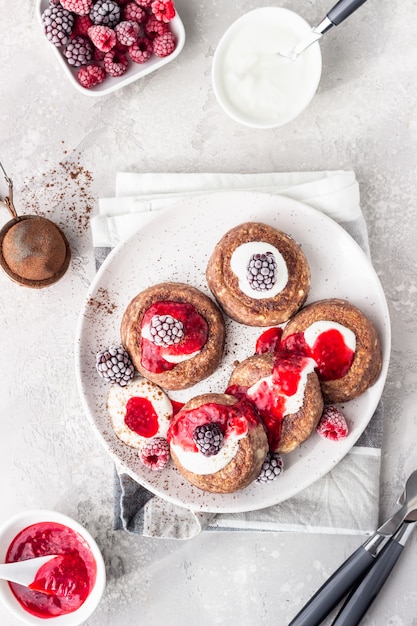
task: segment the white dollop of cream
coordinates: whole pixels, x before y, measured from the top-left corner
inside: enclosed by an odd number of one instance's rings
[[[184,468],[196,474],[203,475],[213,474],[219,471],[229,464],[237,453],[238,447],[238,437],[233,437],[223,440],[223,444],[217,454],[210,456],[206,456],[199,452],[194,452],[182,449],[182,447],[171,442],[171,447],[177,456],[179,461]]]
[[[259,393],[264,394],[260,389],[261,386],[266,385],[271,396],[279,396],[284,399],[284,403],[283,416],[295,414],[301,409],[304,403],[305,388],[306,388],[308,374],[314,371],[316,364],[313,359],[306,357],[304,366],[301,371],[296,391],[293,395],[289,396],[282,392],[273,381],[273,374],[267,377],[262,378],[249,388],[246,395],[256,404],[256,399]]]
[[[166,352],[162,346],[158,346],[161,351],[161,355],[164,360],[168,362],[177,364],[179,363],[193,358],[199,354],[201,350],[198,350],[188,354],[177,354],[173,355]],[[141,330],[142,337],[154,343],[153,338],[150,331],[150,324],[146,324]]]
[[[272,298],[279,294],[285,287],[288,281],[288,270],[287,265],[283,257],[277,248],[265,242],[250,241],[242,244],[236,248],[232,254],[230,263],[232,271],[237,276],[240,290],[253,299],[265,299]],[[265,254],[272,251],[277,266],[275,272],[275,277],[276,281],[271,289],[263,291],[253,290],[247,278],[248,266],[251,256],[257,254]]]
[[[308,346],[312,349],[319,336],[324,333],[331,330],[336,330],[342,335],[345,345],[354,353],[356,349],[356,336],[352,330],[336,322],[332,321],[321,320],[313,323],[304,332],[304,339]]]
[[[125,387],[121,387],[117,384],[111,386],[108,394],[107,403],[107,408],[115,434],[125,444],[139,449],[147,443],[149,439],[140,435],[128,427],[125,422],[126,410],[126,406],[130,398],[135,397],[145,398],[151,402],[154,410],[158,417],[158,432],[152,437],[161,437],[166,438],[169,425],[169,421],[173,412],[172,404],[168,396],[158,386],[151,382],[141,378],[131,380]]]

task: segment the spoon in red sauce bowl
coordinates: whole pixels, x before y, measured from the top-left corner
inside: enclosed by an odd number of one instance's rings
[[[57,555],[49,555],[10,563],[0,564],[0,579],[6,580],[12,582],[28,587],[32,588],[32,584],[37,580],[39,573],[42,574],[42,568],[53,559],[58,558]],[[36,590],[41,591],[50,595],[59,595],[52,591],[40,588],[36,585]]]

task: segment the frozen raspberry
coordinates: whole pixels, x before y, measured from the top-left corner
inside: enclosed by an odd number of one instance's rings
[[[151,57],[153,49],[151,39],[144,37],[140,37],[133,45],[129,47],[128,52],[130,57],[134,62],[139,63],[143,63],[147,61]]]
[[[126,386],[129,381],[133,378],[135,371],[129,355],[125,349],[121,346],[112,346],[96,354],[96,368],[99,375],[107,381],[118,383],[121,387]],[[104,68],[99,68],[104,72],[104,78],[106,75]],[[92,66],[88,66],[97,68],[100,66]]]
[[[134,21],[140,23],[146,21],[147,17],[146,11],[135,2],[131,1],[124,6],[123,13],[123,20]]]
[[[175,17],[175,10],[174,3],[170,0],[154,0],[151,4],[151,8],[152,12],[159,21],[168,22]]]
[[[94,4],[89,14],[90,18],[94,24],[107,26],[113,28],[121,21],[121,9],[117,2],[113,0],[97,0]]]
[[[45,34],[48,40],[57,47],[65,45],[69,42],[71,33],[74,25],[74,15],[60,5],[48,7],[42,14],[41,19]]]
[[[61,4],[60,0],[49,0],[49,4],[52,6],[56,6],[60,4]]]
[[[69,65],[76,68],[86,65],[93,59],[93,48],[91,42],[86,38],[82,36],[75,36],[68,44],[64,51],[64,55]]]
[[[214,422],[208,423],[198,426],[194,429],[193,436],[194,442],[201,453],[205,456],[212,456],[218,453],[221,447],[223,439],[223,434],[218,424]]]
[[[129,20],[120,22],[115,28],[116,36],[118,42],[124,46],[131,46],[136,40],[140,34],[140,27],[138,23],[134,21]]]
[[[119,77],[123,75],[127,71],[128,65],[128,60],[125,54],[113,50],[106,53],[104,57],[104,67],[108,75],[114,77]]]
[[[78,73],[77,78],[81,85],[85,88],[91,88],[101,83],[106,77],[106,73],[104,68],[98,65],[92,64],[81,67]]]
[[[277,453],[272,453],[268,452],[264,461],[259,475],[255,482],[262,483],[268,483],[273,481],[278,476],[282,473],[283,469],[283,461],[281,456]]]
[[[348,427],[343,413],[337,408],[333,406],[325,406],[322,416],[316,430],[318,434],[324,438],[336,441],[343,439],[348,435]]]
[[[88,37],[88,28],[92,26],[92,23],[89,17],[87,16],[75,16],[75,20],[73,29],[70,37],[81,36]]]
[[[169,26],[164,22],[157,20],[155,16],[151,15],[145,23],[145,32],[149,37],[153,38],[159,35],[162,35],[169,31]]]
[[[61,0],[61,5],[66,9],[80,16],[88,15],[93,5],[93,0]]]
[[[135,0],[136,3],[141,7],[146,8],[150,8],[152,4],[153,0]]]
[[[171,54],[175,49],[176,45],[176,41],[175,36],[170,32],[164,33],[166,34],[156,36],[153,40],[153,51],[156,56],[161,57],[165,57]]]
[[[152,470],[161,470],[167,466],[169,459],[169,444],[163,437],[152,438],[144,447],[139,450],[139,458],[144,465]]]
[[[116,42],[116,34],[114,30],[106,26],[94,25],[88,29],[88,35],[95,47],[104,52],[108,52],[115,46]]]
[[[107,53],[100,50],[94,46],[93,49],[93,60],[99,62],[103,61],[106,54]]]

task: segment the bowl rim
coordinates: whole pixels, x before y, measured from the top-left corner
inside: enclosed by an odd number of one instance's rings
[[[44,522],[53,522],[62,524],[79,533],[87,542],[95,559],[97,567],[96,580],[90,594],[82,605],[74,612],[46,619],[37,617],[27,612],[19,603],[12,592],[7,581],[0,579],[0,600],[7,609],[18,619],[29,626],[37,626],[46,622],[63,626],[78,626],[84,623],[97,607],[103,594],[106,584],[106,570],[104,560],[100,550],[95,540],[86,528],[72,518],[60,512],[46,509],[38,509],[36,510],[26,510],[16,514],[4,522],[0,527],[0,561],[4,563],[6,554],[11,542],[21,530],[33,524]]]
[[[51,50],[68,79],[78,92],[86,96],[93,97],[98,97],[111,94],[160,68],[174,60],[181,52],[185,43],[185,30],[184,25],[177,11],[175,16],[169,23],[173,33],[176,37],[177,41],[176,47],[172,53],[165,57],[157,58],[159,57],[152,58],[142,65],[132,62],[131,66],[134,71],[129,72],[129,69],[123,76],[114,78],[108,77],[112,82],[108,85],[107,80],[89,89],[83,87],[78,81],[76,77],[76,70],[72,69],[67,63],[61,51],[64,47],[56,47],[48,41],[43,32],[42,18],[42,14],[45,9],[49,7],[46,0],[36,0],[36,13],[41,29],[41,34],[43,39]]]
[[[271,6],[264,6],[252,10],[242,15],[229,25],[217,44],[213,57],[211,74],[213,90],[217,100],[224,111],[235,121],[247,127],[262,129],[271,129],[280,127],[290,122],[300,115],[309,105],[316,93],[321,79],[322,69],[322,57],[320,47],[318,41],[311,45],[311,49],[315,49],[317,58],[316,63],[317,77],[310,95],[294,113],[280,121],[273,121],[257,122],[238,112],[230,103],[228,99],[223,93],[221,87],[220,67],[221,57],[224,50],[234,34],[245,22],[249,22],[256,14],[266,13],[287,14],[292,19],[305,24],[311,30],[310,24],[300,15],[296,12],[283,7]]]

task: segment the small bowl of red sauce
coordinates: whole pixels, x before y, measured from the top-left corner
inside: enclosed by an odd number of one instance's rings
[[[0,580],[0,599],[14,616],[24,623],[32,626],[47,622],[64,626],[77,626],[83,624],[94,611],[99,603],[106,584],[105,565],[100,551],[91,534],[76,521],[58,512],[39,510],[20,513],[6,522],[0,529],[0,562],[4,563],[20,561],[40,556],[57,555],[38,570],[32,584],[28,587]]]

